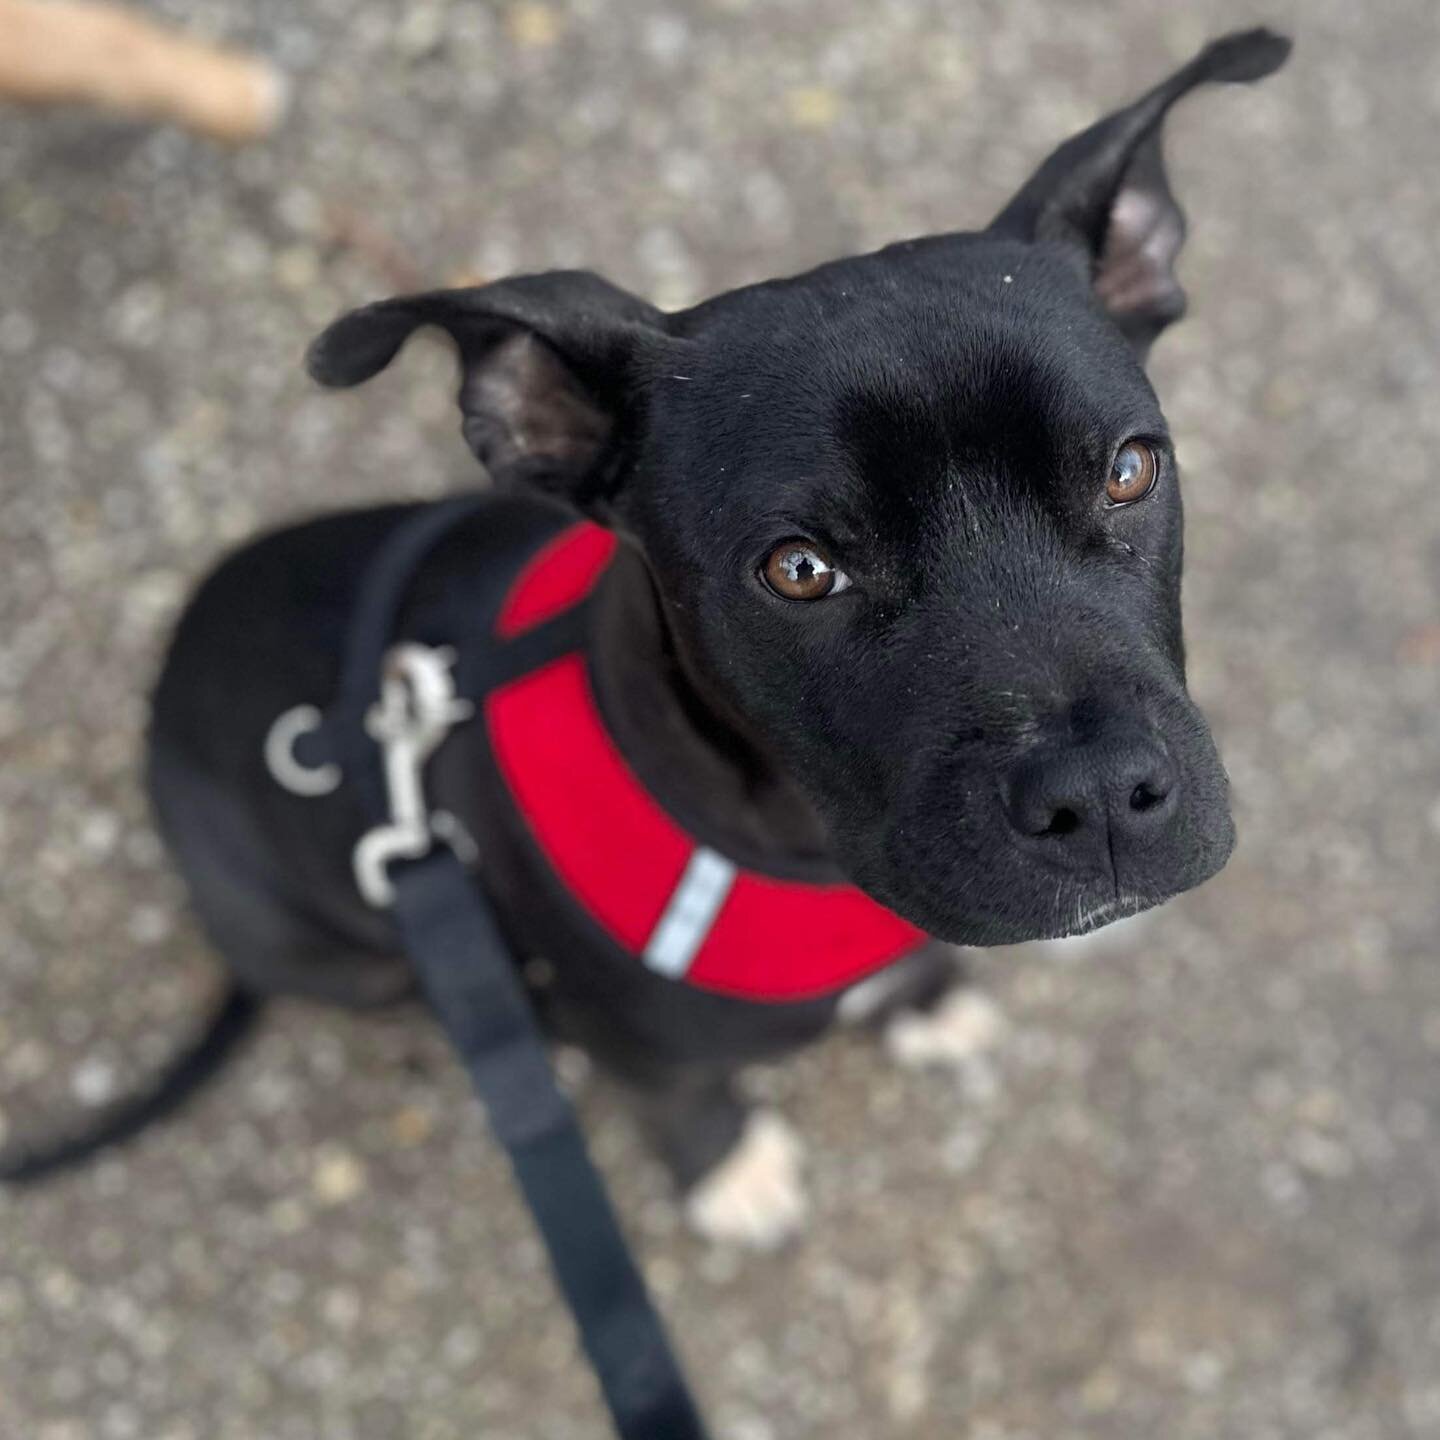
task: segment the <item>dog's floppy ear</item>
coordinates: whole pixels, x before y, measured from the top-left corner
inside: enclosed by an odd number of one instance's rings
[[[647,369],[647,359],[666,342],[664,315],[653,307],[589,272],[563,271],[514,278],[479,287],[436,291],[373,303],[340,317],[314,340],[307,355],[308,372],[323,385],[335,387],[358,385],[386,367],[416,328],[433,325],[444,329],[457,344],[462,374],[459,396],[465,440],[499,485],[526,482],[580,504],[603,493],[613,472],[614,438],[630,410]]]
[[[1172,270],[1185,234],[1185,219],[1168,186],[1162,154],[1162,124],[1171,105],[1204,82],[1253,82],[1275,71],[1287,59],[1291,41],[1262,28],[1216,39],[1185,66],[1133,104],[1109,116],[1059,146],[992,223],[990,231],[1030,240],[1059,241],[1076,247],[1089,265],[1096,296],[1142,357],[1158,333],[1184,312],[1185,298]]]

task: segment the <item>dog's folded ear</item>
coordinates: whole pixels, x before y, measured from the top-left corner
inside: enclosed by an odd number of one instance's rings
[[[592,273],[563,271],[514,278],[479,287],[437,291],[373,303],[340,317],[314,340],[306,358],[311,377],[331,387],[355,386],[387,367],[415,328],[434,325],[446,331],[457,345],[462,373],[459,396],[465,440],[499,485],[527,483],[581,505],[602,495],[613,478],[614,440],[636,402],[651,357],[667,342],[664,314]]]
[[[1262,28],[1216,39],[1185,66],[1133,104],[1109,116],[1059,146],[992,223],[989,231],[1034,241],[1057,241],[1073,246],[1089,266],[1096,295],[1142,357],[1159,331],[1182,314],[1186,300],[1172,270],[1185,235],[1185,219],[1168,186],[1162,155],[1162,124],[1171,105],[1195,88],[1209,82],[1254,82],[1281,67],[1290,51],[1290,40]]]

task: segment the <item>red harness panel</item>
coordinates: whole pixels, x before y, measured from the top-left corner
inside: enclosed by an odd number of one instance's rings
[[[690,858],[694,844],[641,786],[599,719],[581,654],[563,657],[492,692],[484,705],[492,746],[509,789],[550,862],[575,898],[625,949],[639,954],[653,931]]]
[[[564,530],[540,549],[525,568],[505,598],[496,621],[497,635],[508,640],[572,607],[587,595],[611,559],[617,542],[613,533],[595,524],[582,523]]]
[[[923,939],[923,933],[851,885],[819,885],[776,879],[741,868],[685,832],[644,787],[610,736],[595,699],[583,656],[578,652],[563,656],[491,692],[484,705],[492,751],[517,807],[560,880],[583,908],[619,945],[658,972],[711,991],[757,1001],[796,1001],[831,994],[904,955]],[[506,637],[555,616],[587,595],[614,554],[614,538],[597,526],[582,522],[542,548],[517,579],[501,609],[497,630]]]

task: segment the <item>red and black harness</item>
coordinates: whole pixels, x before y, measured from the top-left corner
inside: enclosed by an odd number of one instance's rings
[[[426,762],[455,725],[480,722],[507,795],[562,893],[623,956],[669,981],[748,1001],[784,1003],[832,995],[913,949],[922,936],[915,928],[849,885],[803,883],[746,868],[692,837],[643,784],[610,734],[594,691],[585,653],[584,607],[614,555],[613,536],[586,522],[540,536],[494,611],[486,665],[479,669],[443,644],[418,644],[395,633],[428,555],[488,502],[470,497],[419,508],[394,531],[369,565],[347,637],[338,695],[325,717],[289,712],[277,723],[282,765],[271,772],[300,793],[322,794],[344,777],[371,828],[356,847],[357,879],[369,899],[389,906],[425,993],[465,1065],[539,1228],[619,1434],[627,1440],[703,1440],[705,1430],[566,1100],[554,1081],[544,1043],[509,949],[483,891],[467,866],[468,836],[425,802]],[[327,761],[309,769],[294,756],[295,741],[316,727]]]
[[[482,702],[488,742],[516,812],[568,897],[621,949],[657,973],[718,994],[759,1002],[790,1002],[832,995],[912,950],[924,938],[917,929],[851,885],[805,883],[748,869],[695,838],[649,791],[623,756],[604,719],[582,649],[564,647],[560,653],[491,691]],[[496,639],[508,643],[585,602],[611,562],[616,542],[608,530],[583,521],[556,534],[527,561],[506,594],[495,621]]]

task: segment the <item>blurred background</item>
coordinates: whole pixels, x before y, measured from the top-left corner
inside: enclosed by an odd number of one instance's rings
[[[1440,595],[1440,275],[1436,263],[1440,26],[1430,0],[1038,4],[1038,0],[517,0],[166,0],[148,13],[271,59],[290,80],[290,109],[273,133],[240,147],[92,110],[0,107],[0,1118],[12,1134],[106,1099],[156,1065],[206,1007],[216,975],[146,818],[135,773],[147,688],[176,608],[217,554],[255,530],[314,510],[476,483],[452,407],[452,360],[424,344],[361,393],[318,394],[298,368],[309,335],[342,308],[406,288],[586,264],[667,306],[907,235],[983,224],[1055,141],[1152,83],[1214,32],[1264,20],[1297,37],[1291,66],[1254,90],[1206,91],[1169,125],[1170,174],[1193,225],[1181,268],[1193,310],[1157,347],[1151,367],[1186,466],[1191,674],[1231,769],[1241,845],[1224,876],[1143,926],[1088,945],[986,952],[975,967],[1012,1026],[1006,1045],[959,1077],[902,1075],[853,1035],[754,1079],[810,1140],[813,1219],[803,1242],[773,1259],[711,1249],[689,1238],[624,1112],[596,1081],[583,1090],[595,1146],[723,1440],[1052,1440],[1385,1440],[1440,1436]],[[416,1011],[362,1019],[288,1003],[204,1099],[126,1152],[41,1191],[0,1198],[0,1434],[20,1440],[594,1440],[607,1432],[529,1226],[446,1046]]]

